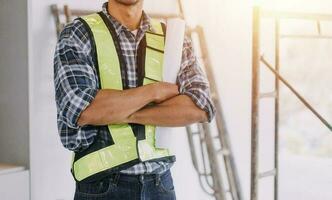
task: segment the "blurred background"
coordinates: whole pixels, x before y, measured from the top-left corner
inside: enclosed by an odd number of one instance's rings
[[[51,9],[51,5],[56,5],[61,11],[66,4],[70,9],[96,11],[100,10],[104,0],[0,0],[0,149],[0,199],[7,200],[25,199],[38,200],[68,200],[73,198],[75,185],[70,172],[71,153],[62,147],[57,131],[53,79],[53,58],[57,37],[57,32],[55,16]],[[225,132],[221,136],[215,120],[211,125],[211,135],[225,142],[223,137],[227,137],[227,148],[231,154],[232,170],[236,175],[236,187],[242,199],[249,200],[251,184],[250,178],[251,162],[252,42],[253,7],[258,5],[262,9],[321,14],[332,14],[332,0],[182,0],[182,10],[176,0],[145,0],[145,9],[149,14],[176,15],[183,11],[188,30],[200,26],[205,35],[192,34],[198,56],[209,57],[209,63],[202,59],[202,67],[210,67],[206,72],[210,78],[215,78],[216,101],[222,110],[219,114]],[[280,200],[332,200],[332,174],[330,170],[332,166],[332,133],[280,82],[279,134],[278,167],[279,187],[278,192]],[[332,58],[329,54],[332,50],[332,38],[286,39],[280,40],[280,72],[307,100],[328,121],[332,122],[332,85],[329,81],[332,73]],[[215,192],[206,185],[216,184],[214,177],[208,177],[201,182],[192,160],[193,156],[188,129],[180,128],[173,147],[177,157],[177,162],[172,170],[178,200],[199,200],[218,199],[213,195],[206,194],[203,188],[208,188],[208,193]],[[275,100],[265,99],[260,102],[259,149],[259,171],[267,171],[274,167]],[[318,33],[316,21],[297,20],[280,20],[280,32],[284,34],[311,35]],[[261,23],[261,51],[269,61],[274,62],[274,35],[275,25],[273,20],[263,19]],[[259,182],[258,199],[269,200],[274,198],[274,177],[269,177]],[[274,74],[262,67],[260,85],[263,92],[273,91],[275,84]],[[223,156],[217,157],[225,190],[231,189]],[[204,158],[211,162],[211,155],[207,151],[209,144],[203,143],[203,152],[207,157],[198,156],[196,168],[202,169]],[[322,34],[332,36],[332,22],[324,21],[319,24]],[[199,137],[206,139],[204,134],[192,139],[199,153]],[[228,192],[224,199],[237,199]],[[206,49],[202,48],[200,37],[204,37]],[[60,13],[60,21],[65,21],[65,15]],[[212,165],[208,164],[209,172]]]

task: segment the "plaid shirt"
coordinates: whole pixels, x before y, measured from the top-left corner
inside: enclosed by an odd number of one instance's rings
[[[99,128],[91,125],[79,127],[77,123],[79,117],[82,111],[92,102],[100,87],[96,70],[96,59],[92,54],[91,42],[85,27],[79,20],[75,20],[65,27],[61,34],[58,42],[56,48],[54,60],[54,79],[56,96],[57,114],[57,124],[62,144],[68,149],[77,152],[88,148],[93,142]],[[185,94],[192,98],[193,102],[199,107],[207,112],[210,122],[215,114],[215,109],[210,99],[209,84],[200,67],[194,54],[191,41],[186,37],[183,46],[182,64],[176,80],[181,94]],[[137,87],[137,61],[136,63],[138,45],[147,30],[152,30],[150,23],[150,19],[143,11],[143,16],[138,30],[136,36],[129,30],[109,14],[107,10],[107,2],[103,6],[103,11],[106,15],[114,27],[119,40],[122,52],[126,63],[125,68],[130,89]],[[162,173],[170,168],[173,163],[161,162],[143,162],[126,169],[120,173],[135,174]],[[108,133],[107,131],[99,131],[100,136],[106,138]]]

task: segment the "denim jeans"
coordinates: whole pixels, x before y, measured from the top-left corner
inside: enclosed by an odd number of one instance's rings
[[[115,174],[109,177],[103,179],[97,182],[87,183],[76,183],[76,190],[74,200],[174,200],[176,199],[173,182],[170,170],[169,170],[164,173],[160,175],[135,175]]]

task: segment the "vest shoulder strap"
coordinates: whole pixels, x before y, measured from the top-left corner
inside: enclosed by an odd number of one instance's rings
[[[160,21],[156,19],[151,19],[150,22],[153,29],[156,34],[164,35],[164,33],[162,25]]]
[[[91,30],[96,47],[99,72],[101,87],[104,89],[115,89],[122,90],[123,88],[121,73],[120,63],[114,41],[110,33],[108,28],[100,14],[97,13],[81,17],[87,24]]]
[[[142,84],[146,84],[151,83],[157,81],[162,81],[163,73],[163,62],[164,56],[165,40],[165,36],[164,32],[163,27],[160,21],[152,18],[150,22],[152,27],[152,31],[147,31],[145,35],[146,37],[146,42],[145,63],[145,78]]]
[[[96,26],[96,25],[101,23],[102,21],[102,20],[98,13],[94,13],[89,15],[79,17],[83,19],[90,25],[88,26]]]

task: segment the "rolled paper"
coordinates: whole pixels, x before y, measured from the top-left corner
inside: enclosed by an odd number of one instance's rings
[[[167,26],[165,44],[164,54],[163,73],[163,79],[165,82],[176,83],[176,78],[180,68],[181,64],[182,53],[184,37],[185,33],[185,21],[181,19],[175,18],[171,19],[167,19]]]
[[[165,44],[164,54],[163,73],[163,81],[176,84],[177,75],[180,69],[182,56],[182,52],[185,32],[185,21],[181,19],[177,18],[167,19],[167,26]],[[170,149],[171,154],[172,152],[172,145],[176,143],[176,136],[179,132],[179,128],[163,127],[156,127],[156,148],[166,148]]]

